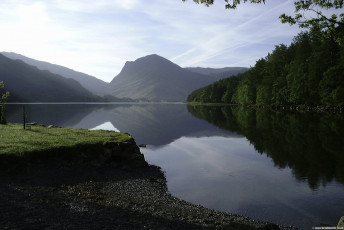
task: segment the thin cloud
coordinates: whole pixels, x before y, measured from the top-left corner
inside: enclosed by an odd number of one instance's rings
[[[92,75],[109,82],[118,74],[126,61],[130,61],[149,54],[155,53],[163,56],[183,66],[197,66],[220,67],[237,65],[246,66],[253,65],[257,57],[262,57],[272,50],[274,45],[283,42],[289,43],[298,30],[281,24],[278,20],[279,12],[291,12],[293,8],[293,1],[270,1],[263,5],[244,4],[234,11],[224,9],[224,1],[209,8],[196,4],[192,1],[183,2],[179,0],[152,0],[148,2],[140,0],[117,1],[105,0],[94,1],[88,0],[83,1],[59,0],[44,1],[40,0],[1,0],[0,5],[0,30],[3,31],[0,40],[0,50],[16,52],[33,58],[65,66]]]
[[[280,28],[273,25],[277,23],[267,23],[266,17],[269,16],[269,19],[277,14],[272,12],[279,12],[280,9],[285,9],[289,5],[290,7],[290,1],[288,2],[284,2],[249,19],[240,24],[231,27],[227,27],[227,32],[220,33],[213,38],[196,46],[191,48],[185,52],[174,57],[171,60],[178,62],[184,66],[195,66],[198,64],[203,64],[212,59],[221,55],[230,55],[230,52],[239,49],[254,45],[255,44],[260,44],[273,38],[278,36]],[[291,33],[289,31],[287,35],[289,37]],[[266,26],[261,24],[266,23]]]

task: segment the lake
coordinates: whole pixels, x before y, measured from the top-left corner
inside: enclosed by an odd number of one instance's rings
[[[116,130],[130,133],[135,139],[137,144],[147,144],[147,148],[140,148],[148,162],[161,167],[165,173],[171,194],[190,202],[218,210],[245,215],[255,219],[296,226],[305,229],[322,226],[336,226],[344,211],[344,119],[342,114],[313,113],[260,110],[226,106],[192,106],[180,103],[152,104],[26,104],[27,120],[41,124],[75,128]],[[9,122],[22,122],[23,116],[22,105],[7,105],[7,118]]]

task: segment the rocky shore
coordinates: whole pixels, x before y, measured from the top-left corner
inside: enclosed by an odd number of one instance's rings
[[[68,161],[57,158],[46,161],[36,160],[16,168],[4,171],[0,175],[0,229],[245,229],[294,229],[273,224],[256,221],[249,218],[233,214],[216,211],[181,200],[169,194],[163,172],[157,166],[151,166],[136,168],[110,161],[111,157],[110,151],[107,151],[107,158],[101,161],[97,160],[87,161]]]

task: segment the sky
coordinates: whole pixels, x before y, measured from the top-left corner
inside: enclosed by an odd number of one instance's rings
[[[214,6],[208,7],[195,3],[191,0],[185,2],[179,0],[34,0],[0,0],[0,51],[13,52],[35,59],[61,65],[96,77],[104,81],[109,82],[120,72],[126,61],[133,61],[141,57],[151,54],[157,54],[168,59],[182,67],[210,67],[214,68],[229,67],[248,67],[253,66],[257,60],[265,56],[274,49],[275,45],[284,44],[289,45],[296,34],[301,31],[298,27],[281,23],[278,17],[283,13],[293,15],[294,7],[292,0],[266,0],[266,4],[240,4],[236,10],[226,10],[224,0],[216,0]]]

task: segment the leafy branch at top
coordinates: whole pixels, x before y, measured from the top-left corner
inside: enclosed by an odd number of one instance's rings
[[[327,16],[322,10],[339,10],[343,8],[344,4],[344,0],[300,0],[294,2],[295,8],[295,15],[293,16],[282,14],[280,17],[282,23],[288,23],[291,25],[298,24],[300,28],[309,28],[311,29],[316,27],[331,31],[339,27],[343,31],[344,23],[344,13],[335,12],[331,16]],[[248,2],[257,4],[264,3],[265,5],[265,0],[224,0],[226,9],[236,9],[239,4]],[[193,0],[195,3],[200,4],[207,6],[214,4],[214,0]]]
[[[298,1],[294,2],[295,8],[295,13],[294,17],[283,14],[280,17],[282,23],[288,23],[292,25],[297,24],[302,28],[312,28],[315,26],[319,26],[324,29],[333,29],[339,26],[344,26],[344,13],[338,14],[333,13],[331,16],[327,16],[320,10],[332,10],[330,9],[338,10],[343,8],[344,0],[307,0],[305,1]],[[312,16],[306,14],[309,12]]]

